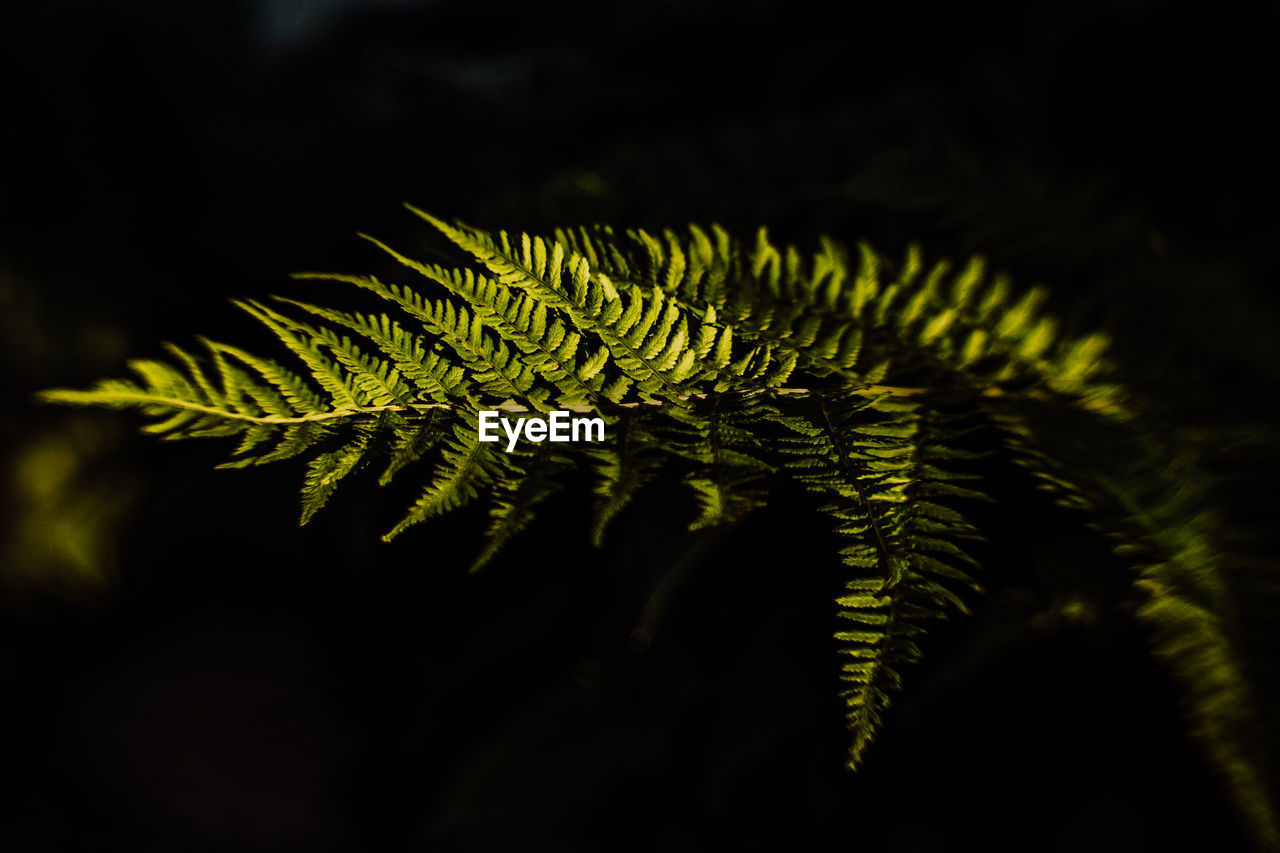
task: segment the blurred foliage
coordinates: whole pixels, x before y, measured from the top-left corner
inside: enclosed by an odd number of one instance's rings
[[[118,537],[127,524],[141,481],[138,471],[118,458],[127,432],[95,418],[37,419],[42,428],[33,430],[26,411],[9,407],[0,418],[7,451],[4,458],[5,524],[0,543],[0,583],[11,606],[28,595],[56,594],[73,600],[96,597],[114,578],[117,567]],[[29,382],[56,375],[60,366],[115,362],[125,339],[108,326],[83,318],[59,318],[78,325],[74,334],[53,335],[55,306],[37,297],[39,292],[9,267],[0,267],[0,358],[12,365],[25,365]]]
[[[31,441],[28,446],[10,450],[9,502],[17,510],[7,517],[8,528],[0,563],[4,568],[3,582],[8,595],[24,594],[22,587],[51,587],[73,597],[94,592],[115,577],[118,532],[129,517],[139,486],[137,473],[120,465],[113,457],[122,437],[119,431],[105,427],[95,419],[75,419]]]

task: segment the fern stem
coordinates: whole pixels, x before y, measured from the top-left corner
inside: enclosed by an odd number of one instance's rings
[[[142,406],[153,405],[202,413],[223,419],[262,425],[290,425],[341,419],[356,416],[386,412],[411,412],[459,408],[455,403],[416,403],[350,407],[295,416],[267,415],[259,416],[201,404],[178,398],[133,392],[125,402]],[[769,388],[757,392],[782,397],[801,397],[838,390],[853,395],[910,397],[926,393],[928,388],[871,384],[828,389],[792,388]],[[40,394],[46,401],[77,405],[102,404],[92,392],[56,390]],[[492,405],[490,409],[510,413],[525,413],[539,411],[521,403],[508,401]],[[612,404],[611,409],[637,409],[663,406],[665,401],[658,399]],[[600,407],[580,403],[562,405],[561,410],[585,414],[601,411]],[[991,386],[980,393],[985,397],[1014,397],[1019,395]],[[702,393],[676,395],[677,400],[701,400],[715,395]],[[1026,396],[1039,399],[1051,396],[1033,391],[1022,392]],[[1107,406],[1096,409],[1104,412]]]

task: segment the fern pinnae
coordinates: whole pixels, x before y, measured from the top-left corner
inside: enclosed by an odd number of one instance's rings
[[[1263,848],[1280,848],[1280,826],[1270,769],[1254,741],[1264,722],[1256,695],[1245,672],[1224,561],[1232,556],[1214,541],[1225,525],[1207,505],[1203,481],[1178,470],[1186,451],[1168,438],[1160,439],[1122,423],[1131,433],[1106,468],[1064,463],[1066,458],[1085,459],[1079,445],[1092,437],[1101,420],[1076,413],[1070,430],[1062,427],[1072,413],[1034,401],[1005,401],[988,413],[1016,463],[1028,471],[1054,500],[1112,540],[1114,553],[1130,566],[1139,598],[1137,616],[1147,628],[1152,651],[1182,691],[1191,732],[1232,793],[1235,804]],[[1136,495],[1134,482],[1156,494]],[[1049,421],[1058,429],[1044,428]]]
[[[205,343],[224,382],[225,400],[236,401],[246,394],[253,398],[263,410],[285,417],[291,414],[318,414],[327,410],[321,399],[305,381],[273,360],[260,358],[237,347],[205,339]],[[268,395],[241,371],[230,366],[224,359],[228,354],[258,373],[275,391]]]
[[[504,459],[504,470],[498,478],[489,512],[491,519],[483,548],[470,565],[469,572],[475,573],[487,565],[519,534],[533,522],[538,507],[565,487],[565,478],[576,466],[575,460],[548,443],[544,443],[525,453],[507,455]]]
[[[250,453],[265,442],[270,440],[277,432],[277,428],[267,425],[252,425],[243,431],[241,440],[232,451],[233,459],[237,457],[246,459],[251,458]]]
[[[546,244],[539,238],[523,237],[520,253],[511,248],[507,234],[499,232],[500,245],[469,230],[450,225],[410,206],[410,210],[428,222],[490,269],[502,283],[523,289],[535,299],[566,315],[579,330],[598,336],[611,349],[619,368],[635,381],[637,389],[644,394],[657,394],[674,405],[683,405],[682,400],[687,393],[690,375],[670,376],[644,354],[644,346],[665,342],[665,337],[647,335],[663,313],[658,288],[646,311],[643,299],[633,297],[624,308],[620,296],[607,277],[591,274],[587,259],[579,255],[566,257],[560,244],[555,242],[550,260],[546,254]],[[561,280],[563,267],[567,263],[570,281],[567,289]],[[668,315],[672,318],[659,327],[669,331],[676,315]]]
[[[808,269],[789,259],[787,278],[774,281],[775,262],[758,260],[783,256],[761,232],[747,268],[748,278],[736,291],[734,306],[719,305],[742,337],[795,353],[802,367],[853,385],[878,382],[887,362],[881,357],[861,365],[862,336],[870,329],[889,332],[923,351],[934,349],[948,369],[964,372],[984,356],[998,368],[989,372],[987,380],[1007,381],[1030,375],[1050,391],[1077,397],[1082,406],[1110,414],[1124,414],[1114,387],[1090,382],[1103,366],[1097,355],[1106,347],[1101,336],[1072,341],[1057,336],[1052,319],[1037,314],[1043,291],[1032,287],[1017,304],[1008,305],[1008,280],[998,275],[984,291],[980,286],[986,267],[981,257],[972,260],[945,286],[951,267],[945,260],[934,265],[922,279],[917,275],[924,267],[918,248],[910,247],[896,278],[883,285],[881,272],[889,265],[866,244],[859,244],[861,258],[846,299],[837,298],[829,286],[821,289],[819,277],[844,283],[847,274],[842,253],[827,247]],[[682,304],[693,308],[707,297],[693,289],[679,293]],[[807,344],[816,338],[826,342],[822,349]],[[995,326],[998,336],[985,333]],[[789,246],[784,256],[795,257]],[[778,294],[791,298],[779,303]]]
[[[304,402],[293,404],[269,386],[258,385],[246,372],[226,361],[224,350],[211,341],[203,340],[222,382],[224,403],[229,411],[253,417],[275,413],[275,417],[285,418],[310,404],[311,397]],[[232,454],[236,456],[243,456],[259,444],[277,434],[279,426],[273,423],[247,423],[232,419],[225,419],[224,423],[234,430],[243,428],[244,437]],[[315,410],[320,410],[317,403]]]
[[[645,412],[632,412],[619,419],[613,429],[614,437],[612,442],[600,447],[589,448],[587,452],[593,463],[597,478],[594,488],[595,500],[590,534],[592,543],[597,547],[602,547],[607,529],[612,522],[634,499],[637,493],[655,478],[662,463],[662,455],[656,451],[657,439],[647,428]]]
[[[318,384],[332,397],[336,408],[358,409],[362,405],[356,394],[348,384],[348,380],[329,360],[324,357],[312,341],[296,334],[277,318],[279,317],[259,303],[239,300],[232,302],[267,327],[305,364]]]
[[[315,422],[291,423],[280,430],[273,446],[268,452],[255,456],[246,454],[220,464],[217,468],[237,468],[267,464],[292,459],[312,450],[329,432],[322,424]]]
[[[911,528],[912,508],[920,496],[920,403],[884,396],[850,404],[846,401],[829,401],[819,396],[815,401],[814,419],[807,424],[792,417],[782,420],[803,438],[788,443],[800,481],[834,499],[823,508],[836,520],[838,531],[854,540],[840,554],[855,574],[837,601],[840,616],[856,626],[836,633],[849,660],[843,665],[841,678],[852,685],[841,693],[847,702],[849,728],[853,736],[849,759],[852,767],[860,763],[902,681],[899,668],[917,662],[922,652],[915,638],[925,632],[921,621],[942,616],[946,606],[966,610],[961,597],[929,575],[938,573],[954,581],[957,573],[945,562],[921,555]],[[808,455],[806,438],[821,438],[827,445],[824,462]]]
[[[407,257],[379,240],[362,234],[369,241],[402,264],[465,300],[472,308],[475,318],[518,348],[528,358],[531,367],[561,390],[563,403],[588,401],[599,407],[603,402],[599,390],[602,381],[592,382],[608,359],[608,349],[602,346],[581,368],[575,365],[575,355],[579,338],[576,332],[567,332],[558,317],[549,317],[545,303],[538,303],[522,293],[513,298],[510,291],[492,280],[465,270],[447,270],[437,265],[424,264]]]
[[[197,338],[208,353],[221,387],[219,395],[229,409],[242,412],[245,384],[252,384],[244,373],[227,362],[224,351],[218,344],[202,336]],[[312,392],[306,388],[308,398],[313,397]],[[299,407],[306,404],[298,403]],[[318,400],[315,405],[318,409]]]
[[[39,399],[45,402],[76,406],[103,406],[111,408],[139,408],[146,414],[148,410],[167,411],[182,409],[228,419],[257,423],[263,421],[262,417],[215,407],[169,395],[147,391],[130,382],[114,381],[105,381],[88,390],[56,389],[40,392]]]
[[[694,285],[675,296],[680,306],[696,314],[706,311],[721,312],[727,324],[745,341],[764,345],[765,349],[755,349],[757,359],[767,362],[773,358],[772,352],[779,349],[786,352],[785,362],[793,366],[797,363],[822,375],[834,376],[851,385],[865,382],[864,374],[853,368],[860,345],[860,333],[850,321],[837,321],[835,329],[826,328],[827,320],[813,312],[816,284],[806,285],[801,283],[802,272],[797,268],[792,271],[796,279],[790,290],[784,292],[780,281],[759,283],[750,277],[743,282],[747,286],[737,289],[733,304],[727,303],[719,291],[701,292]],[[829,352],[815,351],[809,346],[825,328],[824,339],[839,341],[847,337],[846,343],[837,350]],[[734,264],[727,240],[721,243],[721,253],[712,256],[725,270]],[[766,250],[757,245],[757,254],[771,258],[778,251],[770,245]],[[762,272],[773,265],[757,261],[747,266]],[[832,281],[844,281],[834,270],[823,270]],[[767,241],[762,232],[759,239]]]
[[[379,486],[389,485],[398,473],[427,454],[445,434],[451,414],[447,409],[436,407],[425,410],[421,417],[397,423],[393,431],[396,437],[388,452],[386,465],[378,480]]]
[[[699,512],[689,526],[690,531],[734,523],[765,505],[767,490],[764,486],[765,478],[775,470],[765,459],[765,447],[758,435],[767,418],[774,413],[762,394],[712,393],[701,399],[692,410],[673,410],[670,415],[679,426],[667,435],[672,453],[695,465],[683,480],[693,492]]]
[[[250,303],[253,309],[297,335],[299,339],[310,341],[312,347],[327,349],[346,374],[338,373],[333,380],[345,387],[358,408],[402,408],[407,406],[412,393],[395,368],[381,357],[364,353],[351,339],[341,336],[328,326],[313,326],[285,315],[259,303]],[[306,311],[306,303],[293,303]]]
[[[398,305],[430,333],[452,348],[472,374],[471,379],[483,391],[499,398],[520,401],[535,410],[546,411],[545,394],[536,393],[536,378],[531,368],[515,357],[505,342],[500,339],[496,341],[483,331],[483,325],[464,307],[444,298],[434,300],[426,299],[408,289],[385,284],[373,277],[328,276],[356,284]]]
[[[435,516],[468,504],[478,497],[481,490],[493,482],[503,462],[492,444],[479,441],[477,422],[474,412],[468,412],[454,420],[451,436],[445,438],[440,459],[430,481],[402,519],[382,537],[383,541],[390,541],[409,528]]]
[[[358,430],[355,438],[340,448],[319,454],[310,462],[301,492],[301,507],[300,524],[306,525],[329,500],[341,480],[354,471],[364,459],[374,435],[374,431],[367,427]]]
[[[959,586],[967,593],[980,593],[983,589],[973,574],[981,565],[965,548],[963,543],[983,540],[977,529],[960,511],[951,510],[944,520],[925,517],[926,508],[955,500],[977,502],[992,500],[985,492],[959,485],[977,479],[977,475],[955,470],[953,463],[972,460],[976,454],[955,448],[956,441],[964,434],[978,428],[964,423],[973,419],[969,411],[946,415],[930,407],[921,407],[912,439],[913,445],[908,504],[903,530],[911,549],[911,564],[914,572],[928,582],[920,586],[941,617],[949,608],[963,614],[969,614],[969,608],[962,595],[954,591],[951,585]]]
[[[203,396],[211,405],[220,406],[226,406],[226,401],[222,395],[214,386],[202,367],[193,356],[175,344],[166,341],[164,348],[172,355],[179,359],[186,368],[188,373]]]
[[[664,262],[663,250],[656,239],[641,231],[627,232],[631,237],[644,245],[649,252],[650,274],[641,277],[650,284],[647,289],[633,281],[632,268],[616,246],[599,246],[584,228],[577,237],[571,232],[557,231],[555,243],[569,246],[572,252],[585,254],[593,267],[607,264],[610,275],[618,277],[622,292],[633,291],[649,302],[650,310],[662,310],[667,297],[665,323],[678,322],[678,344],[659,354],[667,331],[648,337],[650,324],[642,320],[625,342],[634,348],[638,340],[648,338],[651,342],[640,354],[641,361],[657,357],[659,372],[675,369],[677,378],[684,379],[692,375],[695,366],[700,367],[701,379],[724,373],[731,386],[748,378],[735,375],[728,369],[732,330],[715,323],[715,305],[698,310],[674,298],[685,269],[684,255],[674,234],[666,231],[669,250],[677,260],[660,271]],[[619,321],[619,329],[633,326],[643,302],[631,302]],[[610,233],[606,228],[599,233]],[[714,349],[714,358],[708,359]]]
[[[460,401],[474,404],[474,397],[467,384],[465,370],[436,354],[428,352],[421,338],[410,334],[384,315],[363,317],[357,314],[337,311],[294,300],[276,297],[283,303],[292,305],[330,322],[346,328],[365,337],[383,353],[391,357],[391,361],[399,375],[412,384],[417,393],[412,395],[397,383],[387,387],[387,393],[403,406],[408,407],[407,397],[441,403]]]
[[[896,583],[900,576],[901,569],[891,552],[888,536],[883,529],[870,493],[865,485],[862,473],[853,469],[850,456],[851,450],[847,447],[841,426],[838,426],[831,410],[833,404],[819,395],[815,400],[821,433],[830,446],[830,451],[841,481],[852,489],[867,520],[868,528],[872,533],[880,567],[885,572],[890,583]],[[878,400],[872,399],[854,405],[850,411],[860,411],[873,407]]]

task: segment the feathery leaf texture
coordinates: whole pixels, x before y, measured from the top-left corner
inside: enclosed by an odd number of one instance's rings
[[[151,420],[144,429],[166,439],[222,436],[238,439],[227,468],[305,457],[301,521],[310,521],[345,478],[378,464],[380,483],[428,466],[420,495],[384,539],[482,498],[489,500],[490,536],[472,568],[484,565],[533,521],[540,506],[585,470],[595,482],[594,542],[663,467],[678,471],[695,502],[692,530],[733,523],[766,505],[773,482],[788,478],[810,493],[844,543],[838,556],[849,574],[837,604],[844,699],[852,742],[848,764],[859,766],[936,619],[967,611],[980,586],[970,543],[982,537],[965,513],[985,496],[961,436],[984,424],[1003,437],[1003,452],[1116,541],[1117,552],[1132,558],[1154,649],[1184,686],[1191,720],[1262,843],[1280,844],[1265,782],[1241,735],[1256,723],[1232,632],[1213,515],[1199,506],[1142,492],[1082,463],[1087,447],[1051,448],[1058,435],[1143,435],[1128,394],[1112,377],[1105,335],[1068,336],[1043,308],[1048,293],[1040,287],[1020,291],[978,257],[960,266],[926,262],[915,245],[897,262],[860,243],[852,250],[826,237],[813,254],[773,244],[764,229],[742,242],[717,226],[651,233],[599,227],[560,230],[549,236],[487,232],[412,209],[469,259],[457,268],[418,261],[373,238],[366,238],[409,276],[413,286],[366,275],[307,273],[296,278],[355,287],[385,302],[387,314],[365,314],[292,299],[237,302],[287,349],[291,366],[204,338],[200,355],[169,344],[170,360],[133,360],[134,380],[104,380],[92,389],[44,391],[48,402],[139,410]],[[495,409],[513,415],[566,410],[601,417],[608,425],[603,442],[505,446],[478,440],[478,413]]]

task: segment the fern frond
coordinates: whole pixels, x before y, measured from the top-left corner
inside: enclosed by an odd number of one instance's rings
[[[388,314],[366,314],[293,299],[236,303],[275,336],[291,358],[286,364],[209,340],[198,355],[169,344],[170,361],[132,360],[133,380],[106,380],[90,389],[44,391],[48,402],[139,410],[161,438],[226,437],[236,441],[229,467],[245,467],[296,457],[307,460],[300,520],[307,523],[349,475],[383,461],[382,485],[421,461],[427,473],[418,498],[383,539],[487,496],[490,537],[472,568],[488,563],[574,475],[584,457],[595,481],[594,542],[664,466],[674,469],[695,495],[694,529],[733,523],[766,504],[774,480],[790,478],[813,494],[843,543],[837,555],[848,574],[837,604],[851,767],[861,764],[933,623],[967,608],[979,587],[971,543],[981,536],[960,508],[985,494],[967,471],[966,417],[1001,428],[1004,454],[1027,466],[1063,505],[1081,511],[1132,562],[1154,648],[1183,686],[1193,724],[1261,839],[1275,842],[1278,832],[1266,774],[1246,745],[1257,714],[1233,626],[1228,551],[1218,540],[1219,519],[1189,475],[1170,483],[1169,463],[1196,465],[1151,438],[1112,372],[1104,334],[1070,335],[1050,312],[1044,288],[1017,289],[978,257],[960,266],[928,261],[914,245],[897,261],[861,243],[850,248],[824,237],[812,253],[774,244],[764,228],[742,241],[717,226],[650,232],[599,227],[556,230],[550,237],[482,231],[409,208],[461,250],[476,269],[424,263],[371,241],[434,290],[428,294],[368,275],[307,273],[298,278],[351,284],[381,299]],[[609,425],[603,441],[577,445],[506,446],[478,439],[480,411],[544,413],[562,409],[597,416]],[[1129,448],[1116,459],[1099,454],[1105,446]]]
[[[817,398],[812,412],[778,419],[799,437],[781,441],[786,466],[800,483],[829,501],[821,509],[832,517],[838,532],[852,541],[839,552],[853,574],[838,602],[840,617],[854,624],[836,634],[847,660],[840,677],[851,686],[844,691],[852,740],[849,763],[856,768],[879,728],[894,693],[901,689],[903,668],[918,661],[922,654],[918,639],[926,633],[930,621],[968,608],[954,586],[978,588],[969,571],[977,565],[958,542],[977,533],[961,514],[943,504],[955,476],[937,467],[934,420],[918,401],[885,397],[858,400]]]
[[[1253,833],[1265,848],[1280,847],[1280,820],[1262,751],[1254,743],[1263,727],[1257,700],[1244,668],[1234,600],[1227,582],[1231,561],[1239,559],[1218,541],[1227,526],[1207,502],[1205,485],[1185,446],[1129,427],[1123,436],[1110,435],[1102,446],[1094,425],[1068,412],[1039,405],[1007,403],[991,413],[1015,461],[1030,472],[1056,501],[1112,540],[1115,553],[1132,566],[1134,586],[1140,597],[1138,616],[1149,628],[1152,651],[1182,690],[1193,733],[1232,791],[1237,805]],[[1112,448],[1109,454],[1099,459],[1096,446]]]

